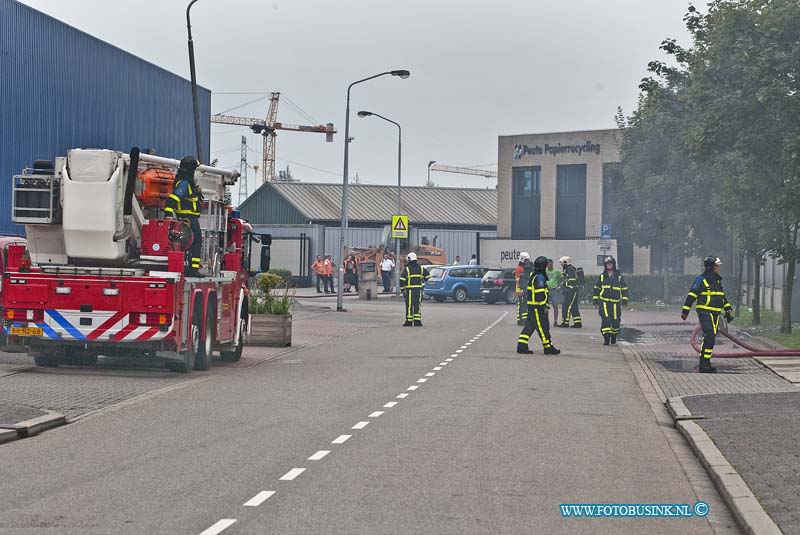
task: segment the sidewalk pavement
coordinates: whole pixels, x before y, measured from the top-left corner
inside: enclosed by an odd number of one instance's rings
[[[743,479],[769,515],[785,534],[800,534],[800,387],[755,359],[747,357],[731,359],[713,359],[718,374],[699,374],[697,370],[698,356],[689,345],[689,336],[696,323],[675,321],[678,312],[638,312],[634,311],[623,316],[623,349],[636,354],[649,369],[661,390],[663,398],[680,397],[700,426]],[[734,345],[724,338],[717,347],[722,351],[730,351]]]

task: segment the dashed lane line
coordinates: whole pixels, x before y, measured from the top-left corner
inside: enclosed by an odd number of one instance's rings
[[[419,388],[418,385],[412,385],[407,388],[407,390],[412,391],[417,390]]]
[[[392,402],[388,402],[384,405],[382,406],[385,408],[391,408],[397,405],[399,403],[398,402]]]
[[[419,383],[423,383],[427,382],[428,379],[426,378],[421,378],[416,381]]]
[[[370,414],[369,415],[368,417],[372,418],[376,418],[382,416],[380,415],[384,414],[384,411],[375,411]]]
[[[334,440],[333,439],[332,444],[342,444],[346,442],[353,435],[341,435]]]
[[[434,372],[428,372],[427,374],[426,372],[426,377],[430,377],[435,376],[436,373]]]
[[[293,468],[279,479],[282,481],[292,481],[302,474],[306,469],[304,468]]]
[[[437,371],[443,370],[442,369],[442,365],[432,368],[432,370]]]
[[[213,525],[208,528],[199,534],[201,535],[217,535],[235,523],[236,523],[237,519],[221,519]]]
[[[275,491],[261,491],[252,498],[243,504],[243,506],[248,507],[255,507],[259,506],[264,502],[275,494]]]
[[[322,459],[327,456],[330,452],[329,450],[319,450],[307,459],[313,461],[317,461]]]
[[[365,428],[369,423],[368,421],[360,421],[351,428],[355,430],[360,430]]]

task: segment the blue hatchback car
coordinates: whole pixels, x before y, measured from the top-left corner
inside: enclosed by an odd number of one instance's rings
[[[488,271],[487,267],[474,265],[455,265],[453,266],[431,266],[426,268],[430,275],[423,292],[425,297],[431,297],[439,302],[443,302],[449,297],[458,302],[464,302],[470,299],[481,299],[481,281],[484,274]]]

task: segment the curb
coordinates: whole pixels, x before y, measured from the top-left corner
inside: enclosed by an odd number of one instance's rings
[[[764,510],[753,493],[741,477],[714,444],[711,439],[699,425],[690,419],[676,420],[676,427],[685,437],[707,471],[733,516],[737,524],[743,532],[749,535],[781,535],[782,531]]]
[[[0,444],[19,439],[28,438],[39,434],[44,431],[66,424],[66,419],[63,414],[53,411],[44,411],[48,414],[15,424],[15,425],[0,429]]]

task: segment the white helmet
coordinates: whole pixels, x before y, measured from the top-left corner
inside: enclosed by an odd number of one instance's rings
[[[521,252],[519,257],[520,261],[530,260],[530,257],[529,253],[525,252]]]
[[[564,256],[559,259],[559,263],[563,265],[567,265],[571,264],[572,260],[571,257],[567,256]]]
[[[409,252],[407,256],[407,260],[408,262],[415,261],[417,260],[417,256],[416,253],[413,252]]]

